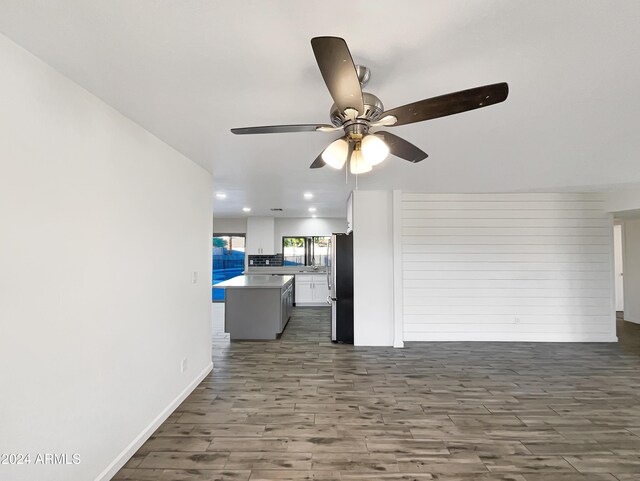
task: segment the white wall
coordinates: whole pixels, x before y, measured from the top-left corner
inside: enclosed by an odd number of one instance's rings
[[[615,341],[615,315],[613,311],[612,266],[612,217],[604,211],[602,197],[594,194],[440,194],[402,193],[403,317],[405,341],[437,340],[554,341]]]
[[[282,236],[329,236],[335,232],[345,232],[346,228],[346,218],[275,218],[274,223],[274,237],[275,253],[282,253]],[[247,218],[220,218],[214,217],[213,222],[213,227],[214,233],[247,233]]]
[[[640,324],[640,220],[635,219],[633,220],[625,220],[623,225],[624,247],[624,258],[623,262],[624,282],[624,319],[630,321]]]
[[[287,236],[329,236],[333,233],[342,233],[346,231],[346,218],[275,218],[274,235],[275,253],[282,253],[282,237]]]
[[[360,346],[390,346],[394,343],[393,302],[394,279],[393,274],[393,212],[391,191],[355,191],[353,198],[354,284],[354,344]]]
[[[213,232],[216,234],[241,234],[246,233],[247,229],[247,218],[220,218],[214,217],[213,222]]]
[[[211,178],[204,170],[15,44],[0,35],[0,165],[0,380],[0,453],[35,453],[80,454],[80,465],[44,465],[0,466],[0,480],[84,481],[109,478],[153,429],[211,368],[210,286]],[[181,359],[188,358],[187,372],[181,373]],[[191,284],[192,271],[198,272],[200,282]]]
[[[620,190],[605,194],[605,209],[607,212],[634,211],[640,211],[640,186],[636,186],[635,188]]]

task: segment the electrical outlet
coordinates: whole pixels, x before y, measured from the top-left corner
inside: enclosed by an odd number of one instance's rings
[[[252,261],[251,259],[249,262],[250,265],[253,265],[254,263],[253,259]]]
[[[192,283],[195,284],[196,284],[198,280],[198,276],[196,271],[192,272]]]
[[[183,358],[181,362],[181,372],[184,373],[187,369],[188,365],[187,362],[187,358]]]
[[[269,265],[270,264],[269,259],[266,259],[265,262],[266,265]]]
[[[515,316],[514,318],[514,322],[515,324],[519,324],[520,322],[520,318],[519,316]]]

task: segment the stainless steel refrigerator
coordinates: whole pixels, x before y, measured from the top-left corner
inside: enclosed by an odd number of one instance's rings
[[[353,323],[354,319],[353,306],[353,238],[352,234],[333,234],[330,248],[331,254],[327,272],[330,295],[328,300],[331,304],[332,310],[332,325],[331,340],[336,342],[353,344],[354,332]]]

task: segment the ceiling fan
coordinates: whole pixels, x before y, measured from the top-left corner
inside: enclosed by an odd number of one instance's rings
[[[311,44],[320,70],[326,85],[334,101],[330,111],[331,124],[305,124],[250,127],[230,129],[233,134],[254,134],[319,131],[326,132],[344,131],[344,136],[334,141],[315,159],[309,168],[320,168],[326,164],[339,170],[347,163],[353,175],[370,171],[390,154],[415,163],[419,162],[428,157],[426,153],[411,143],[386,131],[369,132],[380,127],[394,127],[446,116],[480,108],[503,102],[508,96],[508,83],[498,83],[461,91],[423,100],[385,111],[379,97],[361,90],[370,79],[370,70],[366,67],[354,64],[345,40],[340,37],[313,37]]]

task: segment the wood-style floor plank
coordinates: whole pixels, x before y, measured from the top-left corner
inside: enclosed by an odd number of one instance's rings
[[[330,310],[325,308],[297,308],[282,337],[277,341],[225,343],[224,337],[215,337],[213,348],[214,369],[113,479],[120,481],[430,481],[623,481],[640,479],[640,326],[618,321],[619,343],[566,344],[465,342],[455,343],[407,343],[406,349],[353,347],[329,342]]]

